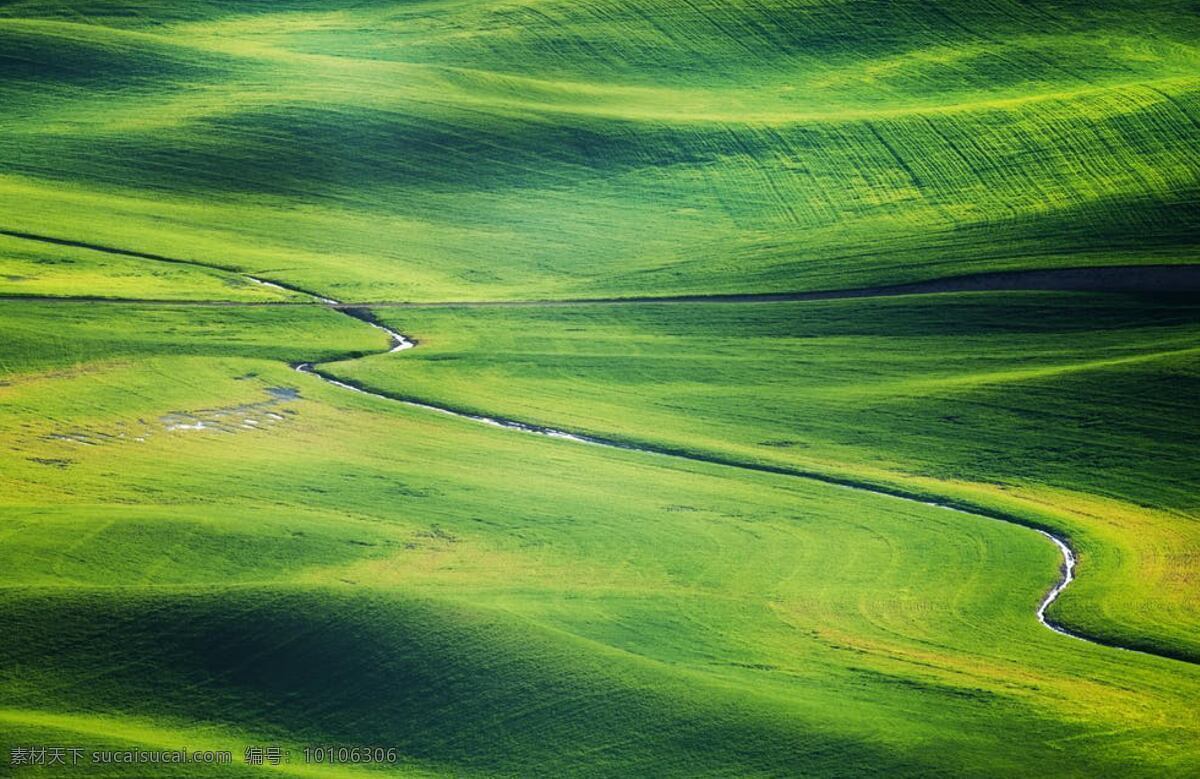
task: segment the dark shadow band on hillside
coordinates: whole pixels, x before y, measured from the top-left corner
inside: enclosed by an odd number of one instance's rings
[[[388,300],[336,302],[321,298],[316,292],[275,281],[269,283],[288,291],[309,296],[314,300],[241,301],[89,296],[15,295],[0,292],[0,301],[39,303],[102,303],[189,307],[249,307],[316,306],[352,311],[374,308],[504,308],[663,304],[667,305],[688,304],[712,305],[796,302],[956,293],[1041,291],[1138,294],[1187,300],[1200,300],[1200,265],[1181,264],[1044,269],[989,272],[884,286],[777,293],[739,293],[704,295],[563,298],[547,299],[433,301],[429,302]],[[55,244],[239,273],[236,269],[194,261],[169,259],[154,255],[102,248],[82,243],[33,238]],[[14,236],[11,232],[0,230],[0,235]]]
[[[891,285],[855,288],[775,293],[744,293],[700,295],[584,298],[554,300],[431,302],[378,302],[367,304],[373,307],[498,307],[636,304],[669,304],[692,303],[706,304],[791,302],[965,292],[1012,291],[1055,291],[1159,294],[1200,297],[1200,265],[1174,264],[1086,267],[986,272]]]
[[[156,298],[120,298],[97,296],[42,296],[0,295],[0,300],[39,302],[116,302],[186,306],[250,306],[317,305],[342,309],[359,309],[369,307],[507,307],[637,304],[706,304],[791,302],[965,292],[1014,291],[1050,291],[1136,293],[1200,298],[1200,264],[1146,264],[994,271],[945,277],[899,284],[809,291],[614,297],[587,297],[555,299],[439,301],[371,301],[337,302],[324,299],[314,291],[279,281],[269,282],[286,290],[314,298],[310,301],[267,301],[175,300]],[[128,257],[244,274],[243,270],[235,266],[114,247],[89,242],[0,228],[1,236]]]

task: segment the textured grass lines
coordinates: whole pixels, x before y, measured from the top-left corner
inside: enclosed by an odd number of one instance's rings
[[[294,349],[354,351],[378,333],[321,310],[173,311],[118,305],[128,336],[112,337],[87,306],[11,304],[4,310],[98,346],[95,361],[64,355],[70,368],[8,377],[0,433],[13,456],[3,476],[10,502],[0,579],[0,620],[15,628],[0,636],[7,717],[32,737],[66,726],[85,744],[107,743],[119,727],[130,741],[149,745],[209,732],[205,741],[301,743],[366,739],[397,745],[407,765],[442,774],[613,773],[780,773],[802,764],[820,773],[887,771],[918,776],[946,766],[971,775],[1042,768],[1126,772],[1141,764],[1167,772],[1192,766],[1194,671],[1057,637],[1034,622],[1029,610],[1055,576],[1056,550],[1025,529],[799,480],[520,436],[345,392],[287,368]],[[157,430],[142,442],[101,436],[173,412],[244,407],[270,388],[295,390],[277,409],[288,419],[268,429]],[[236,356],[213,356],[208,341],[250,330],[260,338]],[[1097,749],[1064,752],[1054,743],[1063,737],[1095,741]],[[48,436],[65,429],[90,433],[90,444]]]
[[[216,13],[198,6],[161,18],[100,3],[81,13],[101,24],[79,24],[47,5],[9,10],[47,18],[0,20],[17,51],[4,82],[15,111],[2,129],[13,141],[6,156],[8,220],[32,231],[44,214],[15,194],[31,186],[65,198],[63,182],[99,201],[131,199],[135,213],[100,202],[87,218],[65,210],[59,223],[66,232],[111,231],[111,243],[190,255],[287,256],[297,282],[354,297],[431,298],[619,294],[836,287],[1003,266],[1125,262],[1142,262],[1144,245],[1194,258],[1197,175],[1194,19],[1170,5],[1157,8],[1144,33],[1131,32],[1128,8],[1079,6],[1053,20],[1025,4],[867,7],[756,4],[540,3],[504,6],[425,3],[413,8],[378,5],[317,11],[302,5],[272,14]],[[42,91],[28,70],[82,59],[95,65]]]
[[[159,747],[375,743],[398,748],[400,775],[905,776],[1195,776],[1200,769],[1197,665],[1074,641],[1043,629],[1033,612],[1058,577],[1059,550],[1028,528],[714,460],[797,468],[977,507],[1062,533],[1079,553],[1079,576],[1050,615],[1090,636],[1197,660],[1195,398],[1200,390],[1196,304],[1180,296],[995,292],[761,304],[382,309],[377,314],[421,348],[329,365],[342,378],[405,397],[699,454],[695,461],[518,434],[336,388],[290,366],[384,352],[385,334],[324,307],[0,302],[0,739]],[[504,300],[844,289],[994,270],[1195,263],[1200,259],[1200,21],[1191,2],[850,2],[842,0],[282,0],[17,0],[0,6],[0,294],[258,302],[296,297],[249,281],[245,273],[342,300]]]
[[[379,310],[385,321],[415,337],[423,347],[399,360],[373,357],[328,367],[331,374],[368,387],[470,411],[707,455],[858,478],[923,494],[947,495],[1062,530],[1080,551],[1082,575],[1054,612],[1056,618],[1114,641],[1198,659],[1196,590],[1187,571],[1198,540],[1192,529],[1197,475],[1191,449],[1197,426],[1191,407],[1200,352],[1194,305],[1105,296],[993,293],[886,300],[712,307],[655,306],[539,309]]]

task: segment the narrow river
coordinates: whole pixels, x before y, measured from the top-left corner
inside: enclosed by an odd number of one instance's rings
[[[387,334],[391,341],[388,353],[414,348],[417,343],[377,322],[369,312],[370,306],[490,306],[673,303],[689,304],[779,302],[855,297],[877,297],[944,292],[1020,290],[1060,290],[1169,293],[1191,297],[1200,294],[1200,265],[1123,266],[1107,268],[1069,268],[1023,271],[1000,271],[888,286],[796,293],[741,294],[642,298],[441,303],[384,302],[364,305],[343,303],[300,288],[255,277],[232,268],[203,262],[0,228],[0,235],[37,242],[74,247],[157,262],[181,264],[238,274],[252,283],[305,296],[309,301],[264,302],[149,300],[127,300],[96,298],[74,298],[99,303],[140,303],[178,306],[271,305],[318,305],[334,310]],[[1038,533],[1054,544],[1062,556],[1059,579],[1038,604],[1035,617],[1046,628],[1058,634],[1100,646],[1191,663],[1196,661],[1096,640],[1071,631],[1047,618],[1046,612],[1075,578],[1076,557],[1067,540],[1045,529],[1025,524],[1012,518],[947,503],[931,502],[925,497],[819,473],[753,463],[648,444],[635,444],[506,419],[474,414],[451,408],[382,394],[346,383],[322,372],[317,364],[305,362],[292,367],[342,389],[495,427],[586,444],[807,479],[900,500],[934,506],[978,518],[1016,525]],[[15,302],[69,303],[73,299],[35,296],[8,298]]]
[[[1046,618],[1047,610],[1075,578],[1076,556],[1066,540],[1043,529],[1035,528],[1000,517],[968,510],[963,508],[851,483],[815,474],[794,473],[782,468],[710,459],[664,448],[636,445],[503,418],[472,414],[446,407],[381,394],[339,380],[320,371],[316,364],[305,362],[292,366],[298,371],[317,377],[334,386],[381,400],[448,415],[495,427],[591,445],[637,452],[659,456],[679,458],[821,481],[840,487],[905,501],[937,507],[973,517],[1016,525],[1040,534],[1054,544],[1061,554],[1060,578],[1037,605],[1036,617],[1041,624],[1053,632],[1078,640],[1125,651],[1141,651],[1110,644],[1104,644],[1072,632]],[[342,303],[326,298],[317,298],[332,309],[386,333],[391,340],[388,354],[414,348],[416,344],[404,335],[375,322],[357,309],[342,308]],[[253,282],[288,289],[276,284],[249,277]]]

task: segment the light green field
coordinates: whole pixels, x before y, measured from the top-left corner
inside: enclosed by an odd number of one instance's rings
[[[444,772],[780,773],[801,762],[814,772],[1016,773],[1032,760],[1057,772],[1178,771],[1192,767],[1199,674],[1189,666],[1058,637],[1035,622],[1031,608],[1055,576],[1056,549],[1020,527],[798,479],[535,438],[349,393],[286,368],[303,345],[312,355],[379,346],[376,332],[323,310],[195,312],[108,306],[132,333],[163,332],[158,342],[110,331],[94,359],[9,377],[1,415],[9,448],[3,574],[4,718],[40,739],[92,742],[128,732],[129,742],[193,743],[197,733],[221,743],[382,743],[396,745],[414,766]],[[6,305],[6,316],[70,337],[94,333],[93,307]],[[207,341],[248,332],[263,339],[214,357]],[[195,420],[227,427],[207,430],[168,429]],[[17,359],[29,346],[20,341],[4,348]],[[1057,744],[1087,742],[1083,753]]]
[[[258,284],[239,274],[196,265],[160,262],[0,235],[0,297],[40,296],[69,298],[88,297],[121,299],[212,300],[276,302],[281,301],[308,301],[308,297]]]
[[[986,292],[783,303],[578,305],[580,298],[844,289],[998,270],[1196,264],[1200,250],[1200,23],[1190,3],[893,3],[628,0],[176,2],[22,0],[0,4],[0,701],[0,776],[1194,776],[1200,773],[1200,417],[1200,307],[1194,294]],[[227,766],[28,768],[11,765],[12,748],[231,750]],[[387,304],[353,311],[415,339],[416,349],[390,353],[386,333],[316,301],[315,295],[356,302],[561,300],[554,306],[412,308]],[[657,454],[500,429],[396,399],[574,431]],[[1069,540],[1079,576],[1049,609],[1053,621],[1096,642],[1059,635],[1037,621],[1037,606],[1061,577],[1061,551],[1037,527]],[[307,765],[305,746],[395,748],[388,766]],[[247,766],[242,751],[252,745],[286,748],[285,765]],[[300,363],[390,398],[357,393],[293,368]]]
[[[1192,575],[1194,550],[1200,546],[1195,487],[1200,477],[1194,449],[1200,427],[1194,408],[1200,368],[1200,310],[1193,301],[1041,292],[917,296],[886,299],[737,305],[590,306],[499,309],[377,309],[381,320],[417,339],[421,348],[402,356],[382,355],[326,366],[326,372],[355,384],[416,400],[716,459],[773,465],[961,500],[1064,531],[1080,552],[1084,574],[1055,608],[1056,617],[1092,636],[1200,659],[1200,592]]]

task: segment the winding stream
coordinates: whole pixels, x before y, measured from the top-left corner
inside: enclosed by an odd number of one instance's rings
[[[1060,580],[1044,597],[1036,612],[1038,620],[1045,626],[1051,630],[1062,635],[1081,640],[1089,640],[1082,636],[1072,633],[1046,619],[1045,613],[1048,608],[1074,579],[1076,559],[1073,551],[1064,540],[1044,530],[1036,529],[1039,533],[1051,540],[1059,549],[1063,557],[1063,564],[1060,570],[1061,574]],[[1126,650],[1126,647],[1112,646],[1118,649]]]
[[[1037,271],[1003,271],[881,287],[797,293],[695,296],[606,299],[440,303],[429,304],[394,302],[370,304],[380,306],[566,305],[621,303],[738,303],[813,300],[848,297],[869,297],[959,291],[988,291],[1026,289],[1064,289],[1094,291],[1200,293],[1200,265],[1056,269]],[[1074,633],[1047,618],[1046,612],[1075,578],[1076,557],[1067,540],[1040,527],[1034,527],[1005,516],[942,502],[932,502],[922,496],[820,473],[703,455],[688,451],[602,438],[503,418],[473,414],[466,411],[378,393],[339,380],[320,371],[318,364],[306,362],[293,365],[294,369],[316,377],[336,387],[391,402],[506,429],[586,444],[809,479],[868,493],[942,508],[974,517],[1017,525],[1041,534],[1057,547],[1062,557],[1059,579],[1040,601],[1035,616],[1044,627],[1058,634],[1099,646],[1192,663],[1190,659],[1115,644]],[[235,269],[207,263],[0,228],[0,235],[154,261],[196,266],[238,274],[252,283],[305,296],[310,304],[327,307],[386,333],[391,341],[387,354],[415,348],[416,342],[374,320],[369,311],[370,305],[344,303],[297,287],[252,276]],[[306,302],[131,300],[85,298],[97,302],[179,305],[292,305]],[[70,298],[36,297],[11,297],[13,301],[70,302]]]
[[[337,379],[320,371],[317,364],[304,362],[293,365],[295,370],[314,376],[336,387],[386,401],[469,420],[495,427],[602,447],[732,466],[762,472],[769,472],[826,482],[843,488],[941,508],[974,517],[1013,524],[1037,532],[1055,545],[1061,553],[1060,578],[1041,600],[1036,611],[1036,617],[1043,626],[1058,634],[1097,645],[1145,654],[1152,653],[1097,641],[1070,631],[1048,619],[1045,613],[1075,578],[1076,556],[1065,539],[1040,528],[1034,528],[1002,517],[969,510],[959,507],[853,483],[822,475],[794,472],[787,469],[753,464],[714,460],[669,449],[631,444],[508,419],[474,414],[452,408],[381,394]],[[373,321],[357,309],[344,308],[340,302],[325,298],[318,298],[330,308],[386,333],[392,339],[387,354],[415,348],[415,342],[400,333]],[[248,277],[256,283],[287,289],[277,284]]]

